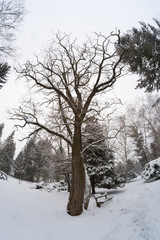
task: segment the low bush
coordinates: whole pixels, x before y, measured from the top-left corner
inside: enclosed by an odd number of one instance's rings
[[[146,181],[147,182],[155,181],[156,180],[160,179],[160,158],[153,160],[146,164],[143,171],[142,172],[142,179],[143,177]]]

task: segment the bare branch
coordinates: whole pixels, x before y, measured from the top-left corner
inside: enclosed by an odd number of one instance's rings
[[[102,142],[107,139],[112,139],[116,138],[119,133],[125,126],[122,126],[116,133],[114,136],[110,137],[108,136],[94,142],[93,142],[87,146],[82,150],[82,155],[86,150],[86,149],[90,148],[90,147],[95,145],[101,142]]]

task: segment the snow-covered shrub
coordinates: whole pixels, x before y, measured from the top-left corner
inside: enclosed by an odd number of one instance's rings
[[[2,171],[0,171],[0,179],[7,180],[8,178],[6,173]]]
[[[153,181],[160,179],[160,158],[153,160],[146,164],[142,173],[142,177],[148,182]]]
[[[58,187],[58,191],[66,191],[68,188],[67,184],[63,181],[60,181],[58,185],[60,185]]]
[[[35,187],[37,189],[43,189],[45,185],[44,186],[44,182],[39,182],[41,183],[37,183]]]
[[[112,189],[110,188],[116,189],[118,187],[124,187],[126,181],[122,178],[115,175],[111,177],[105,177],[103,181],[99,184],[96,186],[106,188],[108,189]]]
[[[35,184],[35,188],[38,189],[44,189],[50,192],[54,190],[61,191],[67,191],[68,187],[66,183],[63,181],[58,182],[48,183],[48,184],[43,182],[37,183]]]
[[[134,170],[129,170],[131,171],[127,172],[126,176],[126,180],[129,181],[137,177],[137,175]]]

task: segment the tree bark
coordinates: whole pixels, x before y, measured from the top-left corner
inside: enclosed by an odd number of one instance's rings
[[[68,192],[70,192],[71,186],[71,182],[69,174],[65,174],[65,178],[68,186]]]
[[[91,183],[92,193],[93,194],[97,193],[95,191],[95,181],[94,177],[91,177],[90,179]]]
[[[71,216],[75,216],[80,215],[83,211],[83,204],[85,185],[85,172],[83,159],[81,155],[82,142],[81,137],[81,124],[78,124],[76,120],[75,123],[75,125],[74,132],[72,150],[72,184],[70,193],[69,200],[67,208],[68,212]]]
[[[84,201],[84,209],[87,210],[88,208],[89,203],[91,194],[91,186],[88,174],[87,175],[87,171],[85,167],[85,186]]]

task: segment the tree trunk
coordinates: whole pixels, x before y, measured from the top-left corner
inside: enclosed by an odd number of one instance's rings
[[[75,126],[73,139],[72,152],[72,184],[70,193],[69,200],[67,208],[68,212],[71,216],[75,216],[80,215],[83,211],[83,204],[85,185],[85,171],[84,166],[83,159],[81,155],[82,142],[81,139],[81,125],[77,123],[77,121],[74,122],[76,122]]]
[[[84,209],[87,210],[88,208],[89,203],[91,194],[91,186],[88,174],[87,175],[87,171],[85,167],[85,186],[84,201]]]
[[[95,191],[95,181],[94,177],[91,177],[90,181],[91,181],[92,194],[93,194],[97,193]]]
[[[71,180],[69,174],[65,174],[65,178],[68,186],[68,192],[70,192],[71,186]]]

